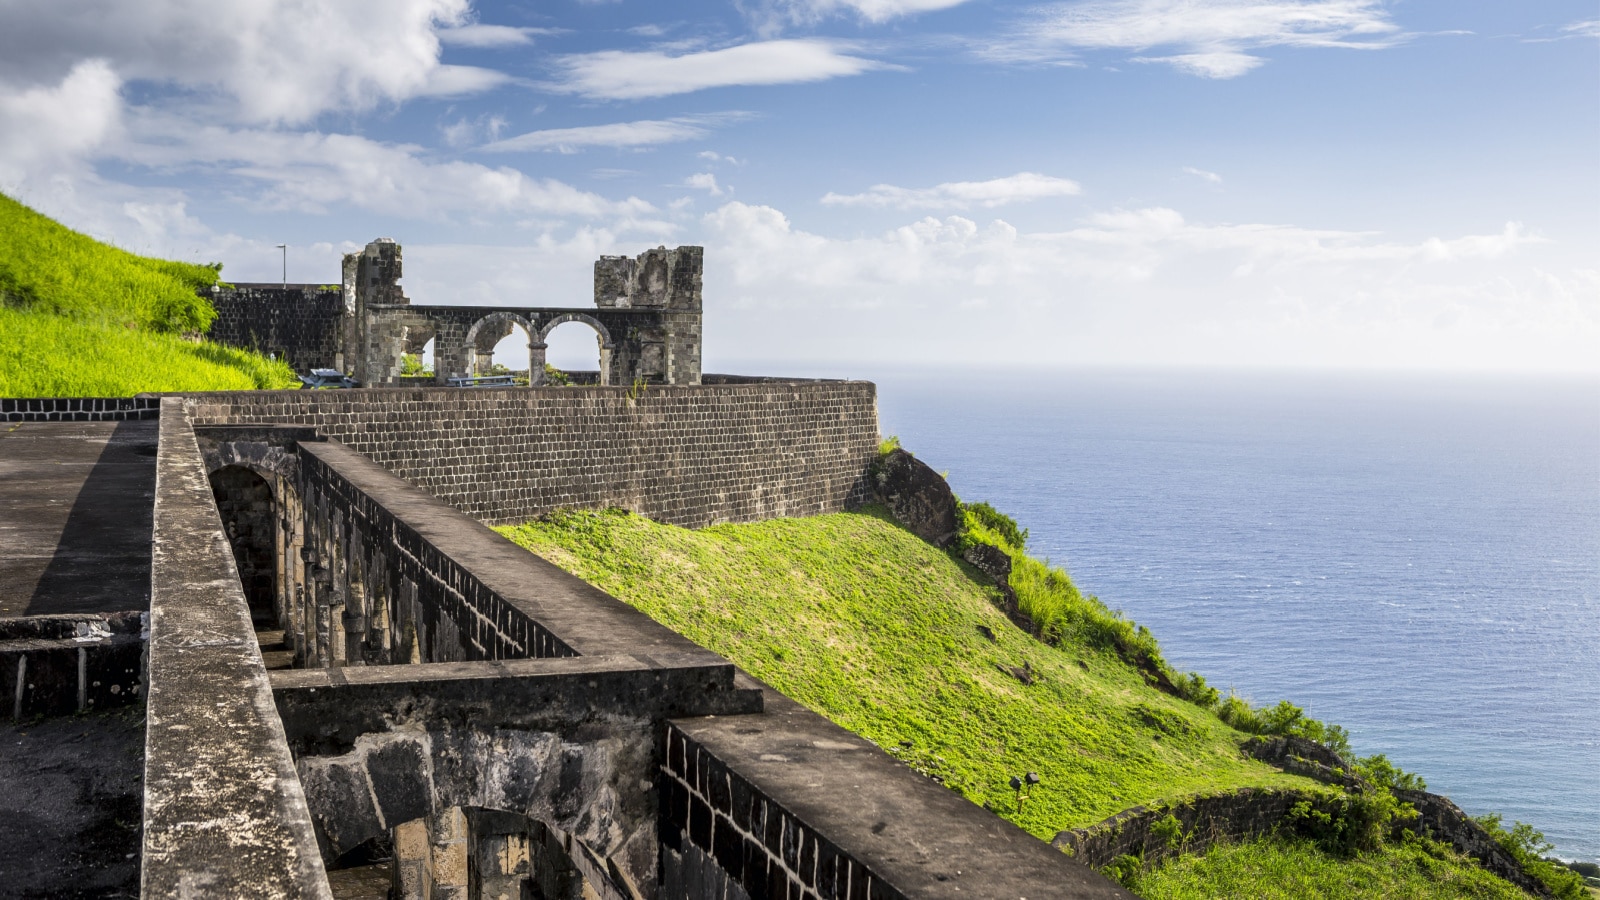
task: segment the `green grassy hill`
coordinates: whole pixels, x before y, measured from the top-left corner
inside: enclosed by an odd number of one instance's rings
[[[996,608],[997,590],[974,571],[870,509],[862,512],[687,530],[621,512],[560,512],[535,522],[497,529],[510,539],[635,606],[951,788],[1048,841],[1060,830],[1091,825],[1132,806],[1249,786],[1314,787],[1314,783],[1242,757],[1238,746],[1250,735],[1225,723],[1228,703],[1184,701],[1152,687],[1151,660],[1164,669],[1152,636],[1075,591],[1065,574],[1032,561],[1017,566],[1011,582],[1038,619],[1047,618],[1047,645],[1016,628]],[[1439,846],[1413,843],[1372,849],[1354,860],[1329,854],[1309,840],[1280,839],[1220,849],[1203,858],[1183,857],[1156,870],[1128,874],[1124,881],[1149,897],[1500,898],[1522,896],[1517,889]],[[1007,781],[1030,771],[1041,781],[1021,807]]]
[[[214,390],[291,387],[297,384],[289,367],[252,353],[183,337],[204,332],[216,313],[195,290],[216,284],[219,268],[141,257],[100,242],[65,227],[6,196],[0,195],[0,386],[0,396],[21,397],[75,396],[126,396],[145,391]]]

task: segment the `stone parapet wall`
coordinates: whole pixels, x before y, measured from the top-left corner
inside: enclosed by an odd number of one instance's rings
[[[89,398],[72,397],[68,398],[0,398],[0,422],[112,421],[141,420],[159,419],[160,397]]]
[[[472,517],[491,524],[516,523],[560,507],[621,507],[660,521],[692,527],[840,511],[869,497],[865,474],[878,443],[875,386],[866,382],[772,382],[713,386],[586,387],[471,390],[440,388],[208,393],[186,395],[185,404],[197,425],[304,424],[342,443]]]

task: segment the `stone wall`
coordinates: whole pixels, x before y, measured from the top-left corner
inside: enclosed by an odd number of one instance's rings
[[[220,343],[275,354],[301,373],[315,367],[343,368],[341,339],[346,306],[339,286],[259,284],[236,284],[231,287],[214,289],[208,296],[218,314],[207,334],[207,338]]]
[[[190,394],[184,400],[197,425],[305,424],[337,440],[472,517],[491,524],[516,523],[560,507],[621,507],[667,523],[692,526],[839,511],[868,497],[865,473],[878,442],[874,384],[863,382],[778,382],[715,386],[652,386],[641,391],[603,387],[541,388],[496,390],[388,389]]]
[[[141,702],[144,678],[143,612],[100,614],[50,615],[0,619],[0,705],[0,717],[19,722],[37,716],[68,715]]]
[[[153,420],[159,418],[160,399],[155,397],[134,397],[130,398],[0,398],[0,422],[104,421]]]
[[[1052,843],[1086,865],[1101,869],[1123,855],[1138,856],[1148,867],[1182,853],[1203,854],[1215,844],[1244,842],[1272,834],[1283,823],[1296,803],[1315,799],[1315,795],[1307,791],[1245,788],[1228,793],[1198,797],[1179,803],[1149,807],[1135,807],[1088,828],[1060,832]],[[1182,828],[1174,837],[1159,834],[1154,826],[1172,816]]]

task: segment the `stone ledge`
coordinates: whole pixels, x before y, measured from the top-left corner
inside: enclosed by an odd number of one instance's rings
[[[226,540],[192,429],[177,398],[162,402],[153,541],[141,895],[145,897],[231,898],[245,896],[272,898],[331,898],[305,798],[276,711],[233,556]]]
[[[869,742],[837,726],[767,687],[765,705],[762,715],[671,721],[671,728],[685,739],[685,750],[700,750],[767,802],[765,846],[792,871],[805,867],[805,848],[770,832],[775,813],[794,822],[796,833],[811,832],[821,847],[810,856],[813,865],[830,853],[845,857],[868,878],[875,897],[958,898],[1083,898],[1128,900],[1133,894],[1006,821],[912,771]],[[700,801],[714,819],[739,791],[733,785],[712,786]],[[700,771],[673,772],[681,756],[670,746],[664,777],[680,780],[693,791]],[[680,840],[700,845],[695,833],[703,831],[713,858],[717,852],[713,826],[692,823]],[[807,887],[804,896],[834,896]],[[742,674],[741,682],[759,685]]]

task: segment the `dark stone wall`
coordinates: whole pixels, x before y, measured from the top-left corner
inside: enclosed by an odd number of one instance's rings
[[[0,717],[18,722],[37,716],[61,716],[141,702],[144,679],[144,614],[136,612],[102,614],[32,616],[0,619]]]
[[[688,526],[836,512],[869,497],[865,474],[878,442],[874,384],[864,382],[795,382],[710,386],[652,386],[645,389],[594,387],[464,390],[446,388],[192,394],[185,401],[196,425],[305,424],[340,442],[474,518],[492,524],[517,523],[559,507],[621,507],[664,522]]]
[[[153,420],[159,418],[160,401],[157,397],[107,398],[0,398],[0,422],[97,421]]]
[[[255,349],[263,353],[275,353],[301,373],[315,367],[334,367],[341,350],[343,320],[345,305],[339,286],[252,284],[237,284],[230,288],[220,288],[207,295],[218,314],[207,334],[210,340],[232,346]]]
[[[315,665],[395,664],[574,656],[572,649],[487,585],[477,575],[396,517],[383,501],[361,490],[338,469],[337,463],[315,453],[314,446],[301,452],[298,489],[306,518],[300,558],[305,566],[290,598],[286,631],[299,660]]]
[[[734,900],[790,900],[845,900],[849,898],[904,898],[903,894],[759,790],[671,723],[667,726],[659,790],[662,815],[657,829],[662,843],[661,896],[664,900],[713,897]]]
[[[1215,844],[1249,841],[1275,832],[1297,802],[1316,799],[1314,794],[1305,791],[1245,788],[1228,793],[1194,798],[1179,804],[1135,807],[1088,828],[1060,832],[1052,844],[1072,855],[1075,860],[1095,868],[1105,867],[1121,855],[1139,856],[1147,866],[1181,853],[1202,854]],[[1154,826],[1171,815],[1182,825],[1182,836],[1175,840],[1168,840],[1154,833]]]
[[[259,627],[275,628],[274,617],[276,586],[276,525],[271,488],[261,476],[241,466],[228,466],[210,474],[210,482],[253,617]]]

